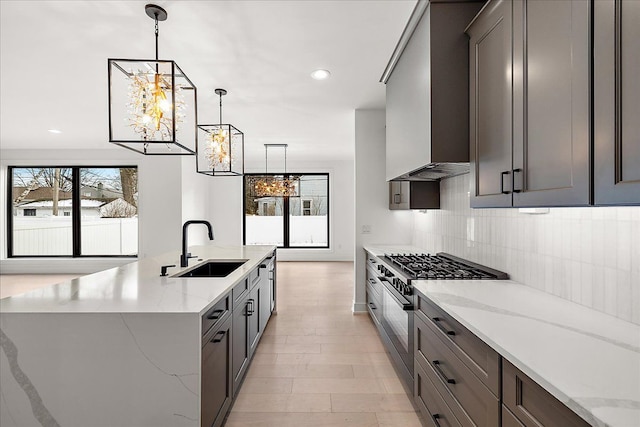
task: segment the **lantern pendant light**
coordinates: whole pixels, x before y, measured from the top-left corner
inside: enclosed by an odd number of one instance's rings
[[[222,97],[228,93],[225,89],[217,88],[214,92],[219,98],[219,120],[218,124],[208,124],[198,125],[198,142],[196,160],[196,169],[198,173],[214,176],[240,176],[244,174],[244,134],[231,124],[223,124],[222,119]]]
[[[174,60],[160,60],[158,54],[158,21],[165,21],[168,15],[164,8],[148,3],[145,7],[146,14],[155,22],[155,59],[108,59],[109,142],[145,155],[194,155],[197,143],[197,89]]]

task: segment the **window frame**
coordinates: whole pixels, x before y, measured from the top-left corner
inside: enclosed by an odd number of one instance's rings
[[[7,258],[63,258],[67,259],[74,258],[138,258],[140,245],[138,235],[138,252],[134,255],[82,255],[81,250],[81,200],[80,169],[89,169],[94,168],[106,169],[113,168],[117,169],[128,168],[134,168],[139,171],[138,165],[46,165],[39,166],[26,165],[7,166],[7,191],[6,204],[7,210],[6,223],[7,231],[6,229]],[[72,253],[69,255],[14,255],[13,250],[13,172],[14,169],[24,169],[26,168],[40,168],[44,169],[53,168],[65,168],[72,169],[72,208],[71,212],[72,226]]]
[[[290,205],[289,196],[283,196],[283,246],[275,245],[279,249],[331,249],[330,208],[330,191],[331,187],[330,182],[330,173],[326,172],[302,173],[304,172],[288,172],[286,173],[245,173],[243,177],[242,197],[243,203],[242,215],[243,233],[243,245],[247,245],[246,240],[246,203],[247,199],[246,195],[247,177],[258,176],[275,176],[287,178],[292,178],[296,176],[322,176],[326,177],[327,193],[327,213],[326,217],[327,225],[327,244],[323,246],[290,246]],[[300,199],[302,207],[302,196],[297,196]]]

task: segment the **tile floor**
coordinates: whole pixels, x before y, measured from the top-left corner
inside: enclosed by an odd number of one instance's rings
[[[353,286],[353,262],[280,262],[277,267],[278,291],[278,314],[272,317],[259,345],[242,387],[227,420],[226,427],[270,426],[277,427],[331,426],[368,427],[420,427],[421,423],[392,366],[368,314],[352,314]]]

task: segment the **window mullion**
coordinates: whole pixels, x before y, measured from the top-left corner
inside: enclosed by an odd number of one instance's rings
[[[81,197],[80,174],[80,167],[73,167],[72,170],[72,251],[73,257],[77,257],[81,256]]]
[[[287,196],[283,196],[283,231],[284,235],[283,242],[285,248],[290,248],[290,229],[289,206],[289,202],[290,198]]]

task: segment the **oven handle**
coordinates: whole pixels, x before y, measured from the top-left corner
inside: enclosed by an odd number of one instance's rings
[[[404,311],[412,311],[415,309],[414,308],[413,304],[406,302],[401,301],[398,297],[396,297],[392,291],[386,286],[384,288],[387,293],[394,299],[397,304],[401,306]],[[385,277],[380,277],[378,278],[382,281],[386,281],[388,284],[392,286],[391,282]]]

